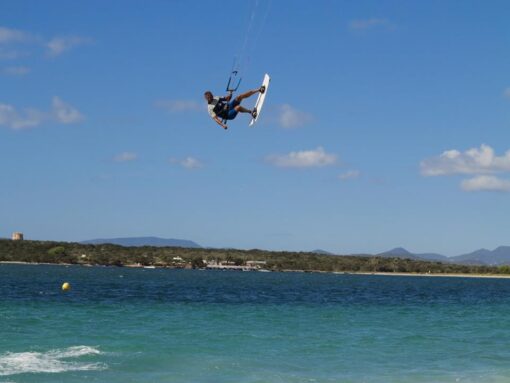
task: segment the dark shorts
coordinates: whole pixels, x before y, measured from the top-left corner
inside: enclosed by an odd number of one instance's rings
[[[228,112],[222,117],[228,120],[234,120],[238,113],[235,109],[236,106],[240,105],[240,101],[237,101],[235,97],[234,99],[229,102],[228,105]]]

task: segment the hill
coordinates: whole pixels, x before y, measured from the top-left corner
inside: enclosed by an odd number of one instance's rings
[[[412,253],[401,247],[398,247],[388,251],[376,255],[378,256],[388,258],[392,257],[417,260],[433,261],[467,265],[487,265],[491,266],[510,265],[510,246],[500,246],[493,250],[480,249],[470,253],[449,257],[440,254],[430,253]]]
[[[310,252],[312,252],[313,253],[323,255],[336,255],[328,251],[321,249],[316,249]]]
[[[168,239],[156,237],[127,237],[125,238],[107,238],[87,240],[79,243],[86,244],[112,244],[127,247],[140,247],[144,246],[163,247],[172,247],[195,248],[201,248],[201,246],[195,242],[189,240],[175,239]]]
[[[449,258],[443,255],[434,253],[412,253],[402,247],[398,247],[391,250],[378,254],[376,256],[386,257],[409,258],[407,259],[423,260],[441,262],[450,262]]]
[[[452,257],[450,258],[451,262],[462,264],[481,265],[510,265],[510,246],[500,246],[493,250],[480,249],[470,253]]]
[[[378,272],[397,273],[430,273],[497,274],[510,272],[510,267],[506,266],[497,267],[473,265],[469,266],[392,257],[348,256],[323,255],[309,252],[297,252],[252,250],[218,249],[142,246],[128,247],[111,244],[84,244],[68,242],[42,241],[22,241],[0,240],[0,262],[19,262],[125,266],[144,266],[204,268],[211,262],[217,264],[223,262],[228,265],[245,266],[250,261],[257,261],[264,265],[265,269],[272,271],[310,271],[372,273]]]

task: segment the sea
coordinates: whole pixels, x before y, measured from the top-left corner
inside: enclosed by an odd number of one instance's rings
[[[68,266],[0,264],[0,383],[93,382],[116,383],[221,383],[430,382],[510,382],[510,279],[364,275],[284,272],[247,272]],[[66,293],[60,288],[65,281],[72,285]]]

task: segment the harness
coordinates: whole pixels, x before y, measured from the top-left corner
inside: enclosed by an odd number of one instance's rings
[[[213,99],[212,103],[210,104],[214,105],[213,112],[221,118],[226,119],[228,111],[229,111],[229,106],[227,102],[220,99]]]

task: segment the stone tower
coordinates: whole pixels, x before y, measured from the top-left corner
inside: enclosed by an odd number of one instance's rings
[[[19,232],[14,232],[12,235],[12,240],[15,241],[19,241],[23,240],[23,233]]]

